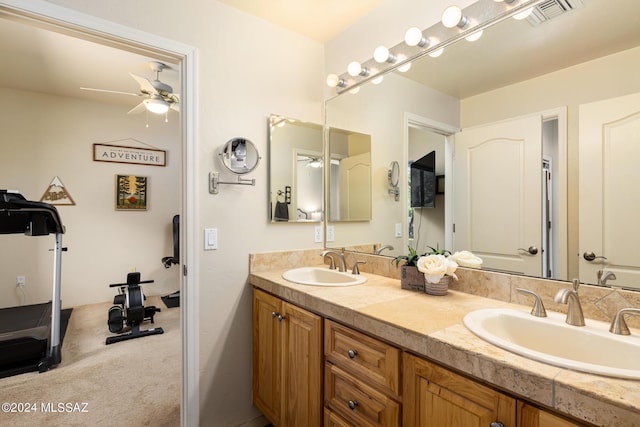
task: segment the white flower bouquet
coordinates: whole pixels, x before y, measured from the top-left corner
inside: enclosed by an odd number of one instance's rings
[[[437,254],[431,254],[420,257],[417,262],[416,265],[419,271],[423,273],[427,282],[432,283],[437,283],[445,276],[450,276],[457,280],[457,276],[455,274],[458,264],[450,257],[446,257],[445,255]]]

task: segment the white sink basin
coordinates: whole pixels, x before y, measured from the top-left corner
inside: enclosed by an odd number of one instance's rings
[[[481,309],[467,314],[464,319],[465,326],[481,338],[499,347],[532,359],[568,369],[613,377],[632,379],[640,379],[640,339],[637,335],[623,336],[608,332],[609,324],[585,319],[587,326],[579,327],[565,324],[566,315],[547,311],[548,317],[540,318],[532,316],[529,312],[512,309]]]
[[[282,277],[291,282],[305,285],[322,286],[334,286],[332,287],[357,285],[366,282],[367,278],[362,275],[355,275],[348,272],[340,272],[336,270],[332,270],[327,268],[315,267],[304,267],[288,270],[283,273]]]

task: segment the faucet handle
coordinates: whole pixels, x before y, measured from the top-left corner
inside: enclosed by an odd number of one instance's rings
[[[640,309],[636,308],[625,308],[618,311],[613,320],[610,327],[609,332],[620,335],[630,335],[630,332],[624,318],[624,314],[633,314],[640,315]]]
[[[355,261],[354,265],[352,269],[352,274],[360,274],[359,268],[358,265],[361,264],[366,264],[366,262],[364,261]]]
[[[516,288],[517,291],[524,294],[533,296],[535,300],[534,299],[534,304],[531,313],[533,316],[540,317],[547,317],[546,311],[544,305],[540,296],[534,292],[523,288]]]

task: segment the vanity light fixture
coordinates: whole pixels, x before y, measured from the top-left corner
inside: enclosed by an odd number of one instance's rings
[[[161,95],[157,94],[153,94],[150,98],[143,101],[144,104],[147,110],[155,114],[166,114],[169,108],[169,103],[164,100]]]
[[[411,47],[415,46],[424,47],[428,46],[430,42],[428,38],[424,37],[422,30],[416,27],[410,27],[405,33],[404,41],[407,45]]]
[[[462,12],[461,8],[457,6],[450,6],[446,8],[442,15],[442,24],[447,28],[452,28],[457,27],[462,29],[469,24],[469,20]]]
[[[375,61],[381,64],[387,62],[391,64],[396,63],[397,57],[389,51],[389,49],[381,45],[375,49],[373,57]]]
[[[362,67],[360,63],[356,61],[352,61],[348,66],[347,68],[348,74],[352,76],[352,77],[361,76],[365,77],[369,75],[369,71],[366,67]]]
[[[346,87],[346,82],[337,75],[335,74],[329,74],[326,79],[326,84],[330,87],[339,87],[341,88]]]
[[[380,46],[376,49],[372,58],[361,63],[356,61],[350,63],[345,73],[340,75],[331,75],[327,77],[327,85],[335,87],[338,94],[345,91],[356,94],[361,84],[373,79],[377,84],[387,72],[392,71],[404,72],[410,68],[413,60],[429,55],[434,58],[440,56],[447,47],[464,39],[471,41],[477,41],[482,35],[484,30],[505,19],[512,17],[523,19],[531,12],[533,8],[551,0],[478,0],[463,9],[457,6],[450,6],[443,12],[441,21],[434,24],[429,28],[421,30],[416,27],[407,29],[402,42],[392,47]]]

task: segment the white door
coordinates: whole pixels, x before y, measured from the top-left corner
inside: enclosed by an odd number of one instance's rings
[[[454,250],[469,250],[483,259],[483,267],[530,275],[540,276],[542,272],[541,240],[542,236],[541,214],[542,210],[542,115],[535,115],[463,130],[455,136],[454,171],[455,180],[454,185]]]
[[[340,219],[344,221],[359,221],[371,219],[371,166],[370,153],[365,153],[344,158],[340,162]]]
[[[637,219],[640,208],[640,193],[637,189],[640,185],[640,93],[582,105],[579,110],[579,244],[580,252],[579,271],[581,282],[596,283],[598,270],[612,270],[617,279],[608,283],[615,286],[640,287],[640,260],[638,246],[640,239],[640,227]],[[585,259],[584,253],[593,253],[597,258],[591,261]]]

